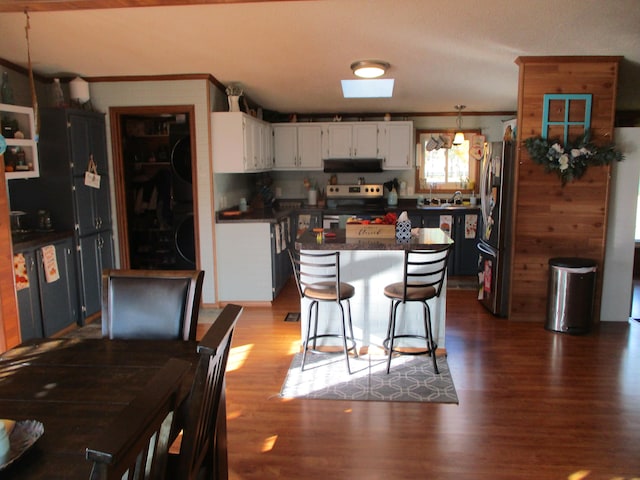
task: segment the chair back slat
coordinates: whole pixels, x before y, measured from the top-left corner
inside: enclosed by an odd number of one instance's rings
[[[93,462],[90,480],[162,480],[166,478],[166,464],[174,416],[183,379],[190,367],[188,362],[172,358],[152,379],[136,397],[86,450],[86,459]]]
[[[448,260],[451,248],[451,246],[447,246],[438,248],[415,250],[406,250],[404,262],[404,288],[403,301],[407,300],[407,288],[411,287],[418,288],[434,287],[436,291],[436,296],[440,295],[446,277]]]
[[[123,270],[109,269],[102,272],[102,335],[110,339],[121,338],[170,339],[195,340],[196,329],[199,313],[204,272],[200,270]]]
[[[173,477],[183,480],[197,479],[203,469],[205,474],[204,478],[220,478],[215,472],[226,469],[226,440],[225,377],[225,373],[235,326],[243,308],[237,305],[229,304],[223,310],[198,345],[199,361],[187,403],[186,420],[184,426],[179,456],[171,471]]]
[[[288,251],[292,266],[295,280],[298,291],[301,297],[305,298],[305,290],[311,286],[316,287],[320,282],[332,284],[337,299],[339,299],[340,283],[340,251],[333,252],[311,253],[307,252],[303,253],[290,247]]]

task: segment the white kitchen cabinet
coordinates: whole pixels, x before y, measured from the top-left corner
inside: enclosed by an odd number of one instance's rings
[[[239,173],[265,171],[270,169],[272,164],[271,147],[271,141],[268,137],[271,133],[271,126],[267,123],[250,116],[242,112],[213,112],[212,117],[212,150],[214,165],[214,171],[218,173]]]
[[[39,176],[39,167],[37,143],[34,120],[34,113],[32,108],[7,104],[0,104],[0,135],[4,136],[7,144],[4,159],[6,180],[15,179],[34,178]]]
[[[409,121],[405,122],[385,122],[379,124],[380,132],[380,139],[381,151],[383,159],[383,169],[388,170],[395,170],[410,169],[414,168],[415,142],[414,138],[413,123]]]
[[[284,235],[288,237],[288,222],[286,222],[287,231],[277,230],[275,224],[264,222],[231,222],[216,224],[216,249],[218,300],[223,302],[244,301],[270,301],[275,298],[291,273],[286,246],[289,240],[278,242],[277,235]],[[280,228],[285,228],[282,222]]]
[[[274,136],[274,169],[279,170],[298,170],[302,169],[313,170],[322,170],[322,146],[324,134],[324,129],[322,125],[318,124],[277,124],[273,126]]]
[[[323,148],[323,158],[379,158],[380,156],[378,141],[378,122],[337,123],[328,124],[325,144],[326,148]]]

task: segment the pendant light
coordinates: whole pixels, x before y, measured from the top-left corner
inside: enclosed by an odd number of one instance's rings
[[[453,141],[453,145],[460,145],[464,143],[464,133],[460,130],[462,130],[462,110],[467,107],[464,105],[455,105],[454,107],[458,112],[457,121],[457,131],[455,134]]]

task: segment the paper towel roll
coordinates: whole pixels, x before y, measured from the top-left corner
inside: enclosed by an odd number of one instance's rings
[[[86,81],[79,77],[74,78],[76,79],[71,80],[69,84],[70,92],[70,98],[81,103],[87,103],[90,99],[89,85]]]

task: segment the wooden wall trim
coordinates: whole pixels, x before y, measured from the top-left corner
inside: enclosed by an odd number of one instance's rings
[[[0,307],[0,353],[20,343],[20,331],[16,292],[14,283],[13,254],[11,236],[11,231],[8,200],[5,175],[4,156],[0,154]]]
[[[27,9],[32,12],[97,9],[118,8],[126,8],[160,6],[171,6],[207,4],[257,3],[275,1],[281,0],[72,0],[2,0],[0,3],[0,12],[21,12]],[[299,0],[284,0],[287,1],[301,1]]]

